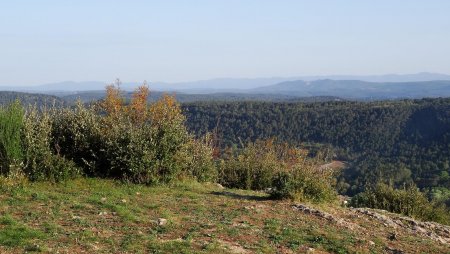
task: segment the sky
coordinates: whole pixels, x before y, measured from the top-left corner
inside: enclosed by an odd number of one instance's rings
[[[281,77],[340,74],[365,75],[374,74],[432,72],[450,74],[450,0],[288,0],[129,0],[20,0],[8,1],[0,1],[0,85],[19,86],[65,81],[112,81],[118,77],[125,81],[156,81],[175,82],[227,77],[234,78]]]

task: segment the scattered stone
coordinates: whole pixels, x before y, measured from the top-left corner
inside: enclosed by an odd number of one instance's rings
[[[167,219],[163,218],[158,218],[157,223],[159,226],[165,226],[167,223]]]
[[[216,187],[220,189],[225,189],[225,187],[218,183],[216,183]]]
[[[245,206],[244,209],[249,210],[253,210],[257,212],[261,212],[265,207],[266,209],[266,205],[260,204],[257,205]]]
[[[90,246],[94,251],[98,251],[100,249],[97,245],[93,244],[90,244]],[[95,243],[98,244],[98,242]]]
[[[136,195],[141,195],[141,193],[140,192],[136,192]]]
[[[315,251],[315,249],[310,247],[308,247],[306,251],[306,253],[314,253]]]
[[[103,202],[105,202],[107,198],[106,197],[102,197],[101,200]]]
[[[368,244],[372,246],[375,245],[375,242],[371,241],[367,242],[370,243]]]
[[[121,202],[123,203],[127,203],[127,200],[126,199],[122,199]]]
[[[396,254],[403,254],[404,252],[402,250],[389,247],[389,246],[386,247],[386,251],[387,253]]]
[[[400,222],[397,222],[393,220],[387,216],[376,212],[371,211],[367,209],[361,208],[354,208],[353,210],[364,215],[366,215],[373,218],[378,220],[384,224],[385,226],[390,227],[396,228],[404,225]]]
[[[329,221],[333,222],[337,224],[345,227],[349,229],[353,230],[359,226],[353,223],[349,222],[325,212],[312,208],[302,204],[296,204],[292,207],[296,210],[297,210],[316,216],[320,218],[323,218]]]
[[[163,243],[168,242],[184,242],[186,241],[181,238],[177,238],[175,239],[159,239],[159,241]]]
[[[103,216],[107,215],[107,212],[101,212],[100,211],[99,216]]]
[[[390,233],[388,237],[389,240],[393,241],[398,239],[397,234],[395,233]]]
[[[239,222],[236,223],[235,221],[232,225],[233,227],[246,228],[247,228],[251,226],[245,222],[241,222],[243,221]]]
[[[31,252],[40,252],[42,251],[41,247],[37,244],[33,244],[33,245],[26,246],[25,249],[26,252],[30,251]]]
[[[75,220],[79,220],[82,218],[79,216],[72,216],[72,219]]]
[[[450,226],[444,225],[434,222],[424,222],[418,221],[409,217],[404,216],[388,212],[384,210],[371,209],[363,208],[352,208],[351,210],[355,212],[372,218],[379,221],[384,225],[395,229],[401,228],[408,231],[409,233],[414,234],[420,235],[431,239],[438,242],[446,244],[450,244]],[[395,235],[395,239],[399,236]]]
[[[238,254],[242,254],[251,253],[245,249],[240,245],[237,243],[221,240],[217,240],[218,243],[224,248],[228,249],[231,253]]]

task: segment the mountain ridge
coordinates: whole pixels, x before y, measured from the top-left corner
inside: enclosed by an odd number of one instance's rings
[[[412,74],[396,74],[374,75],[327,75],[305,76],[281,77],[253,78],[220,78],[182,82],[169,82],[153,81],[149,82],[150,87],[156,90],[167,91],[175,91],[191,93],[233,92],[258,88],[277,84],[285,82],[301,80],[306,81],[314,81],[327,79],[336,80],[358,80],[368,82],[390,82],[394,83],[403,82],[417,82],[441,80],[450,80],[450,75],[437,73],[423,72]],[[70,81],[61,81],[63,82],[50,83],[32,86],[0,86],[0,90],[34,92],[72,92],[79,91],[102,90],[105,86],[112,82],[94,81],[84,81],[80,82]],[[133,90],[143,82],[122,82],[122,89],[127,90]]]
[[[300,80],[283,82],[278,84],[252,89],[249,93],[263,93],[261,94],[271,93],[288,94],[292,96],[333,96],[345,98],[358,99],[377,98],[384,99],[407,98],[443,97],[450,97],[450,81],[446,80],[407,82],[372,82],[357,80],[340,80],[322,79],[324,80],[308,81]]]

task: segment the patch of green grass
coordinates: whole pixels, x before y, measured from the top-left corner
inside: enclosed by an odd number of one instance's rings
[[[227,227],[225,231],[227,235],[231,237],[235,237],[239,235],[241,233],[240,230],[234,227],[230,228]]]
[[[194,251],[190,243],[186,241],[171,240],[171,241],[160,242],[154,241],[150,242],[148,245],[148,253],[156,254],[169,253],[189,254],[193,253],[197,253],[197,251]]]
[[[45,233],[52,236],[57,235],[60,231],[61,230],[60,226],[55,223],[51,222],[45,222],[43,225]]]
[[[121,241],[120,246],[121,251],[123,251],[133,253],[145,253],[145,251],[142,243],[145,242],[145,238],[140,234],[133,234],[131,233],[124,236]]]
[[[112,205],[112,211],[116,212],[125,222],[139,222],[140,220],[139,218],[133,210],[133,209],[123,205]]]
[[[11,247],[24,246],[28,244],[32,240],[37,239],[41,239],[45,237],[45,234],[37,230],[31,229],[24,225],[21,225],[17,222],[9,215],[5,215],[0,218],[0,224],[4,226],[0,228],[0,245]]]
[[[346,246],[344,241],[338,239],[323,235],[315,235],[311,236],[308,236],[307,239],[310,243],[312,243],[315,248],[319,248],[320,247],[324,249],[333,253],[344,254],[349,252]]]
[[[216,241],[211,241],[213,242],[205,242],[202,247],[201,247],[204,252],[211,253],[224,253],[224,251],[221,245]]]
[[[16,223],[16,221],[8,214],[5,215],[0,217],[0,224],[3,225],[9,225],[9,226],[17,224]]]

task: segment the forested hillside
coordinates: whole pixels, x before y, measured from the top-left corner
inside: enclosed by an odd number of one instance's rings
[[[369,102],[356,102],[286,103],[252,102],[203,102],[183,104],[184,111],[187,116],[189,129],[199,135],[216,128],[223,146],[239,145],[240,141],[244,142],[273,137],[277,137],[279,141],[285,141],[295,144],[306,142],[311,143],[331,144],[334,148],[335,158],[349,162],[350,167],[343,172],[339,184],[341,191],[351,194],[361,191],[368,182],[375,182],[381,179],[390,180],[397,184],[413,181],[421,188],[438,187],[450,188],[450,165],[450,99],[431,99]]]
[[[54,96],[44,94],[26,93],[20,92],[4,91],[0,91],[0,105],[6,105],[17,100],[18,100],[24,105],[35,105],[40,106],[47,105],[51,105],[55,103],[60,105],[64,103],[64,102],[61,98]]]

